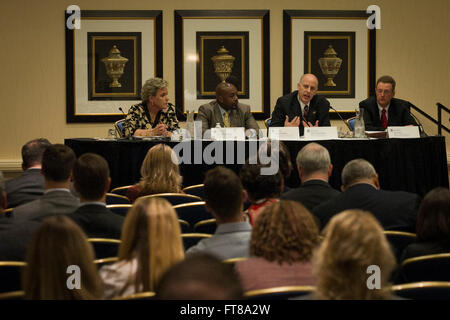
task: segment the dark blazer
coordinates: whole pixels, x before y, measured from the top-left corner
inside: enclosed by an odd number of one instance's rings
[[[425,241],[423,242],[419,242],[413,243],[407,246],[404,250],[402,255],[401,260],[402,261],[406,259],[415,257],[420,256],[445,253],[450,253],[450,242]]]
[[[122,227],[124,221],[124,217],[117,215],[104,206],[97,204],[85,204],[87,205],[82,205],[72,213],[67,215],[67,216],[75,221],[83,230],[89,238],[107,238],[120,239]]]
[[[33,220],[40,221],[49,216],[59,214],[67,214],[71,213],[77,209],[79,205],[79,200],[71,194],[69,190],[65,191],[61,190],[50,190],[40,198],[15,208],[12,213],[12,218],[17,222],[21,222],[27,220]]]
[[[283,127],[286,119],[285,118],[287,114],[290,122],[294,117],[299,116],[301,120],[299,125],[300,131],[300,135],[303,135],[304,128],[302,123],[303,117],[300,104],[298,100],[298,90],[278,98],[276,105],[272,114],[270,127]],[[330,126],[329,109],[330,103],[324,96],[315,95],[310,102],[308,115],[306,120],[314,125],[317,120],[319,120],[319,126]]]
[[[202,130],[203,134],[209,129],[216,127],[216,123],[220,123],[223,128],[224,126],[223,118],[219,108],[219,105],[216,100],[210,102],[199,107],[199,108],[196,120],[202,121]],[[259,127],[250,110],[250,106],[244,104],[238,103],[237,109],[233,109],[230,114],[230,123],[231,127],[245,127],[245,129],[254,129],[258,134],[259,130]]]
[[[396,230],[414,232],[416,228],[417,210],[420,200],[419,196],[412,193],[401,191],[390,191],[378,190],[370,184],[361,183],[352,186],[334,198],[314,208],[312,213],[318,217],[321,223],[322,229],[326,225],[333,216],[342,211],[349,209],[359,209],[371,212],[378,220],[384,229],[389,230]]]
[[[5,185],[7,196],[7,207],[13,208],[26,203],[34,200],[38,198],[43,195],[45,187],[45,183],[43,175],[41,173],[41,169],[36,168],[34,169],[29,169],[25,171],[19,176],[15,178],[6,181]]]
[[[388,126],[394,126],[417,125],[412,116],[410,112],[409,102],[401,99],[392,98],[388,111]],[[376,98],[377,97],[371,97],[364,100],[359,103],[359,107],[364,109],[364,115],[365,131],[385,131],[381,124],[381,120]]]
[[[281,197],[281,199],[286,200],[290,200],[297,201],[303,204],[307,209],[311,211],[314,207],[327,201],[331,199],[340,194],[340,192],[332,188],[327,182],[320,180],[309,180],[304,183],[299,187],[291,190],[285,193]]]
[[[32,238],[34,231],[42,224],[38,221],[24,221],[19,224],[13,224],[11,219],[6,219],[0,226],[0,261],[25,261],[26,250]]]

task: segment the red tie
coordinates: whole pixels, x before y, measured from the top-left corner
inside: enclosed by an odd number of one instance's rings
[[[382,110],[381,119],[381,123],[382,127],[386,129],[388,125],[387,117],[386,116],[386,111],[384,107]]]

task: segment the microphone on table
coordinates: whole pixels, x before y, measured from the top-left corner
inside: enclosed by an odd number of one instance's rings
[[[176,107],[176,106],[169,102],[168,105],[174,108],[177,116],[177,119],[181,121],[186,121],[186,116],[177,108]]]
[[[125,119],[126,117],[126,115],[121,107],[117,108],[120,110],[118,111],[121,111]]]
[[[335,111],[339,117],[346,126],[350,131],[353,131],[350,125],[345,121],[337,110],[330,105],[329,108]]]

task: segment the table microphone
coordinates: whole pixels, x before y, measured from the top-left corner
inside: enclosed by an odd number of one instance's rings
[[[410,111],[410,115],[415,119],[418,125],[419,129],[420,137],[426,137],[428,136],[425,132],[421,123],[419,119]]]
[[[117,108],[120,110],[118,111],[121,111],[124,116],[125,119],[126,117],[126,115],[121,107]]]
[[[330,105],[329,108],[335,111],[339,117],[344,123],[349,130],[352,131],[353,131],[349,124],[343,119],[339,112]]]

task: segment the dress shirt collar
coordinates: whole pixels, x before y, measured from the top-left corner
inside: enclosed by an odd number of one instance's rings
[[[381,119],[381,117],[383,108],[378,104],[378,101],[377,104],[379,111],[379,115]],[[390,102],[386,108],[385,107],[386,113],[386,117],[388,120],[388,110],[390,106]]]
[[[79,206],[79,207],[83,206],[92,205],[97,205],[101,206],[106,207],[106,204],[104,202],[98,201],[90,201],[86,202],[81,202]]]
[[[53,189],[49,189],[45,190],[44,194],[50,193],[51,192],[60,191],[64,191],[70,193],[70,190],[66,188],[51,188]]]

